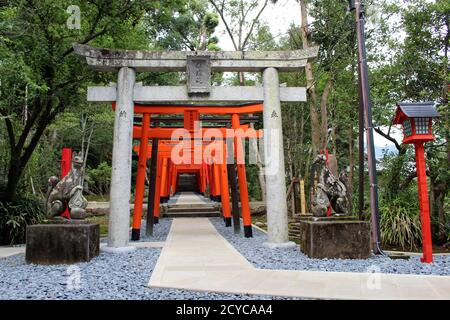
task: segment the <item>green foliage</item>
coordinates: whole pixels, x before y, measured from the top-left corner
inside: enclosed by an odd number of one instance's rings
[[[169,15],[163,12],[155,17],[146,17],[145,22],[150,28],[149,37],[155,39],[154,45],[159,48],[174,50],[218,50],[217,42],[217,38],[212,36],[219,23],[219,16],[215,13],[210,11],[207,0],[191,0],[184,2],[173,8],[173,12]]]
[[[262,198],[261,190],[260,185],[258,179],[258,174],[259,170],[257,166],[255,165],[246,165],[246,173],[247,177],[248,191],[249,197],[251,201],[260,201]]]
[[[26,226],[39,223],[45,218],[42,201],[32,197],[28,198],[22,198],[12,202],[0,202],[0,245],[8,245],[24,243],[25,241]]]
[[[421,242],[421,228],[418,204],[417,201],[411,201],[410,192],[404,192],[395,198],[386,200],[381,198],[380,205],[380,218],[381,238],[383,244],[402,248],[402,250],[410,250],[417,249]]]
[[[87,173],[89,178],[89,189],[93,192],[100,195],[105,194],[109,192],[110,183],[111,179],[111,167],[105,162],[101,162],[97,168],[89,169]]]

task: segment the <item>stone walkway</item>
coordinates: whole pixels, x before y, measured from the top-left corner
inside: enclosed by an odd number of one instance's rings
[[[149,287],[169,288],[242,294],[268,295],[313,298],[334,299],[450,299],[450,276],[406,275],[366,273],[265,270],[255,268],[219,234],[209,220],[205,218],[178,218],[173,221],[171,229],[149,282]]]
[[[0,249],[0,258],[4,258],[10,256],[22,253],[25,253],[25,246],[1,246]]]
[[[178,204],[189,205],[208,204],[212,204],[213,202],[209,199],[199,194],[192,192],[183,192],[179,193],[175,194],[177,195],[172,196],[168,202],[168,204]]]

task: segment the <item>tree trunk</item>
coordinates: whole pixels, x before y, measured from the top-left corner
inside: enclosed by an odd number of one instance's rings
[[[299,146],[300,153],[303,155],[304,153],[304,149],[303,151],[304,145],[304,108],[302,103],[300,111],[300,121]],[[298,171],[300,178],[304,178],[303,167],[302,161],[301,159],[297,162],[299,163],[298,167]]]
[[[23,131],[22,135],[17,144],[11,146],[11,155],[8,172],[8,181],[5,189],[5,193],[2,197],[3,201],[9,202],[15,199],[19,181],[29,160],[40,140],[46,128],[54,119],[57,113],[56,110],[62,110],[62,105],[55,105],[53,112],[52,109],[53,101],[50,99],[46,99],[46,102],[42,104],[41,108],[45,111],[38,117],[31,116],[28,121],[33,121],[26,124],[31,128],[36,122],[36,128],[27,146],[24,142],[28,140],[29,131]]]
[[[313,73],[313,67],[311,62],[307,62],[305,69],[308,95],[310,99],[310,118],[311,124],[312,146],[312,155],[314,156],[317,152],[321,145],[321,128],[317,108],[318,102]],[[301,25],[300,34],[302,42],[303,49],[306,49],[310,47],[309,40],[309,33],[308,20],[307,16],[308,14],[305,0],[299,0],[301,12]]]
[[[324,150],[327,148],[328,128],[328,110],[327,106],[328,102],[328,98],[331,92],[333,86],[333,82],[331,77],[327,82],[323,93],[322,94],[320,107],[321,115],[321,134],[320,132],[321,140],[321,149]]]
[[[19,154],[20,150],[14,149],[14,153],[11,154],[8,172],[8,178],[7,183],[3,197],[4,202],[10,202],[14,200],[19,180],[23,172],[23,167],[21,163]]]
[[[352,203],[353,195],[353,190],[354,160],[354,138],[353,125],[353,121],[351,121],[349,128],[349,134],[348,138],[349,148],[349,168],[348,183],[347,187],[348,191],[348,198],[350,202],[349,205],[349,214],[353,214],[353,207]]]

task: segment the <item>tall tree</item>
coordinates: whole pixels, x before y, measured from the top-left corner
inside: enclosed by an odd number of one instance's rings
[[[393,54],[390,60],[379,66],[374,72],[374,84],[377,122],[381,125],[389,125],[396,101],[435,101],[442,116],[435,122],[434,129],[437,139],[434,143],[428,143],[426,147],[429,166],[427,172],[430,179],[430,202],[434,227],[434,232],[439,242],[448,241],[448,214],[446,214],[445,202],[450,184],[450,129],[448,99],[448,83],[449,18],[450,6],[448,2],[439,0],[432,2],[421,0],[411,0],[401,4],[393,4],[386,7],[385,11],[391,14],[396,14],[401,17],[398,23],[387,30],[390,36],[388,43]],[[409,164],[412,160],[413,152],[407,146],[402,146],[389,131],[377,127],[376,131],[394,144],[398,150],[398,156],[390,158],[392,169],[388,177],[388,196],[392,197],[404,190],[413,182],[416,175],[415,168]],[[398,30],[403,30],[403,40],[398,39]]]
[[[121,46],[140,48],[147,44],[144,32],[140,32],[140,24],[144,15],[150,16],[159,13],[166,4],[162,1],[129,0],[123,1],[98,0],[94,1],[79,1],[81,16],[79,28],[69,28],[67,22],[73,13],[67,13],[67,9],[72,3],[68,1],[42,0],[38,1],[26,0],[19,0],[0,7],[0,70],[1,87],[0,112],[6,127],[9,147],[9,162],[6,186],[0,196],[0,200],[10,201],[15,198],[19,181],[30,158],[46,128],[64,110],[75,107],[84,100],[82,87],[89,81],[106,79],[104,75],[99,75],[89,71],[83,63],[73,55],[72,42],[86,43],[93,43],[110,47]],[[25,88],[28,88],[27,116],[24,124],[19,124],[23,113]],[[176,5],[176,1],[172,1],[170,5]]]
[[[209,1],[219,15],[223,23],[227,33],[234,47],[235,51],[245,51],[249,44],[253,33],[260,23],[259,19],[269,3],[269,0],[257,1],[259,0],[209,0]],[[265,184],[264,170],[258,150],[256,139],[251,139],[249,147],[252,154],[257,155],[256,164],[258,168],[258,179],[261,191],[262,199],[264,202],[266,197],[265,192],[266,189]],[[244,73],[238,72],[239,82],[241,86],[245,86],[245,80]],[[250,125],[253,129],[253,124]],[[277,1],[272,0],[273,3]]]
[[[333,1],[327,0],[323,1],[311,0],[313,1],[299,0],[300,8],[300,36],[303,49],[311,47],[315,43],[320,44],[320,52],[317,64],[321,66],[314,71],[314,67],[313,62],[308,62],[305,67],[307,90],[310,103],[310,117],[312,141],[312,155],[316,154],[318,150],[327,148],[328,134],[328,105],[330,96],[332,92],[336,76],[351,64],[355,45],[352,18],[346,14],[346,8],[347,4],[343,1]],[[318,90],[318,81],[323,81],[321,93]],[[310,14],[314,21],[311,24],[307,21]]]
[[[177,7],[171,16],[166,19],[146,20],[151,27],[151,36],[156,39],[156,44],[161,47],[166,49],[199,51],[208,50],[213,51],[218,49],[218,38],[213,36],[215,30],[219,23],[219,19],[218,14],[210,10],[208,0],[190,0],[185,3]]]

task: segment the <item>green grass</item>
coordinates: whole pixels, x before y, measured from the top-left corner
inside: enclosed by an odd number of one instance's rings
[[[108,217],[107,215],[103,215],[101,216],[92,216],[87,218],[88,221],[93,224],[99,224],[100,226],[100,236],[102,237],[106,237],[108,234]],[[130,228],[132,224],[132,216],[130,219]]]
[[[267,218],[265,214],[261,214],[263,215],[252,216],[252,223],[256,225],[257,222],[261,222],[264,223],[264,226],[257,226],[260,227],[262,229],[267,231],[267,225],[266,227],[267,222]]]
[[[108,235],[108,216],[104,215],[106,216],[96,216],[88,217],[87,219],[90,223],[95,224],[99,224],[100,226],[100,237],[104,237]]]
[[[109,194],[105,195],[86,195],[85,197],[88,201],[97,202],[109,202]]]

